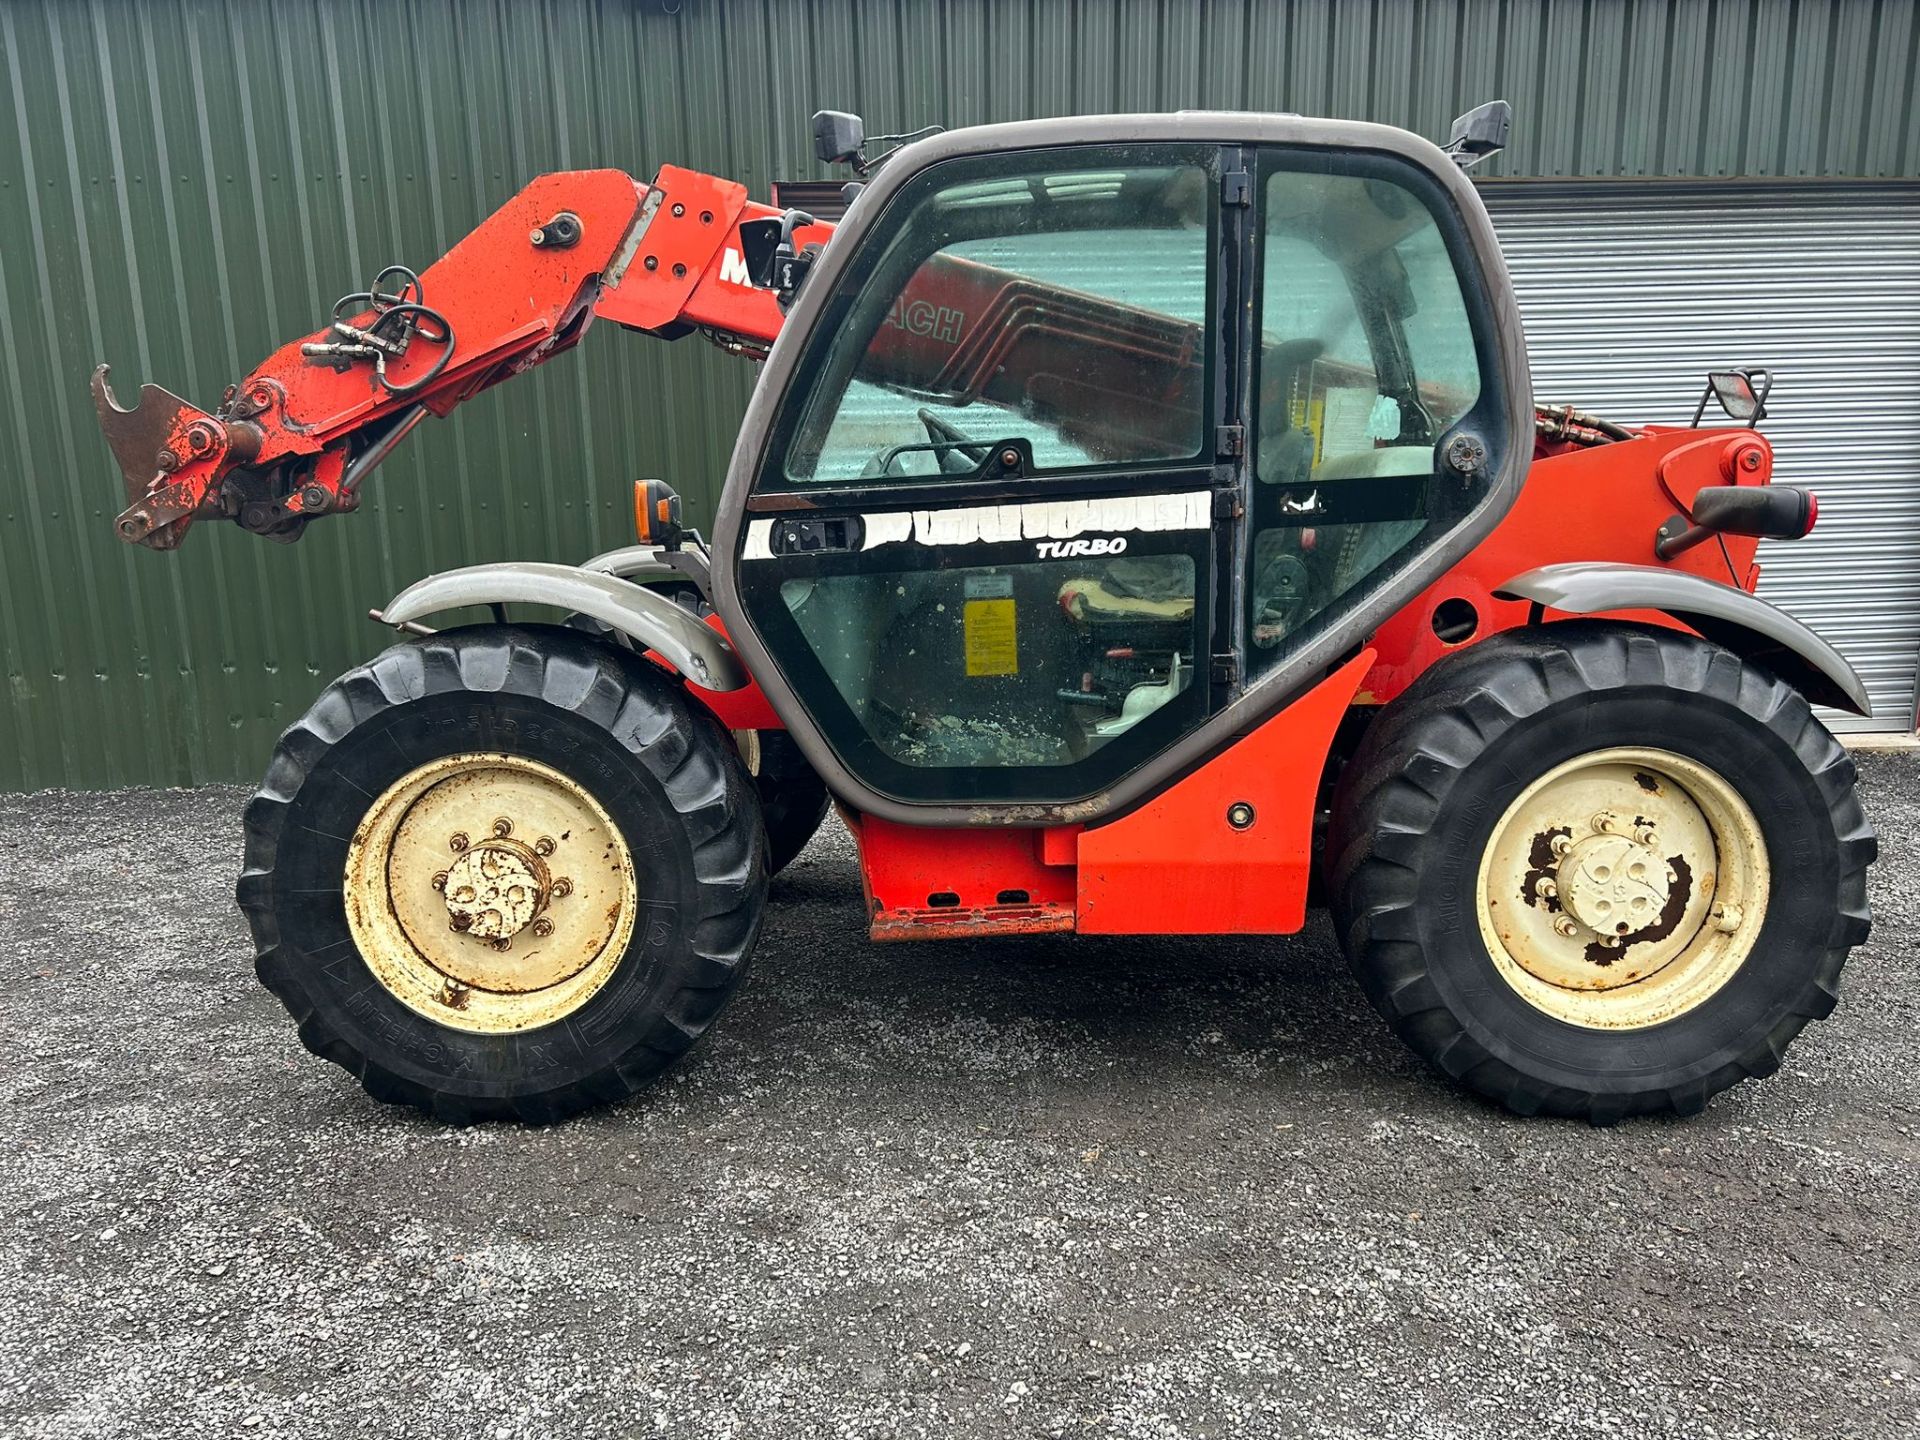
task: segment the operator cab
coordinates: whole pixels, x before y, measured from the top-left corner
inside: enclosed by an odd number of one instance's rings
[[[1442,151],[1394,130],[1286,117],[1188,115],[1043,122],[952,133],[905,149],[878,177],[815,268],[775,350],[730,473],[718,540],[738,558],[719,599],[731,631],[815,762],[898,813],[1017,808],[1036,814],[1124,791],[1277,707],[1489,527],[1527,452],[1525,361],[1500,341],[1505,278],[1479,203]]]

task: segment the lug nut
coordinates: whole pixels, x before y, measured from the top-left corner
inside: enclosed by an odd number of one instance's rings
[[[449,871],[439,871],[431,879],[432,888],[437,891],[444,891],[449,878]]]
[[[468,849],[470,842],[468,836],[463,832],[455,832],[449,839],[450,849],[455,853],[461,853]]]
[[[552,921],[548,918],[543,916],[535,919],[532,923],[531,929],[535,935],[542,938],[551,935],[554,927]]]
[[[1566,835],[1555,835],[1549,843],[1549,848],[1555,858],[1563,858],[1573,849],[1573,843],[1570,837]]]
[[[561,899],[571,894],[572,890],[571,880],[566,877],[558,877],[551,885],[550,896],[554,899]]]
[[[491,828],[493,835],[497,838],[506,838],[511,835],[513,827],[511,821],[504,817],[499,817],[493,820]]]
[[[1737,904],[1717,903],[1712,908],[1712,916],[1718,929],[1725,933],[1731,933],[1737,930],[1743,922],[1743,912]]]
[[[1639,843],[1650,848],[1659,845],[1659,839],[1657,831],[1652,826],[1642,826],[1636,832],[1636,838]]]
[[[1535,889],[1536,895],[1545,900],[1552,900],[1557,898],[1557,884],[1551,878],[1543,877],[1536,882]]]
[[[1616,818],[1609,812],[1602,811],[1595,814],[1589,822],[1589,829],[1598,834],[1611,833],[1617,823]]]
[[[1565,915],[1560,915],[1553,920],[1553,928],[1555,933],[1565,938],[1572,938],[1577,932],[1577,926],[1571,918]]]
[[[450,915],[450,929],[455,932],[463,933],[470,929],[472,922],[472,916],[464,911]]]
[[[556,843],[551,837],[541,836],[536,842],[533,848],[537,854],[544,857],[552,854],[556,848]]]

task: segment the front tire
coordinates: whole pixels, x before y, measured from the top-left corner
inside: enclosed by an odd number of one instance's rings
[[[723,728],[681,696],[673,677],[633,655],[556,627],[482,626],[400,644],[334,682],[280,739],[263,785],[246,810],[246,864],[236,893],[254,934],[260,980],[286,1004],[308,1049],[354,1073],[373,1097],[457,1122],[513,1118],[541,1124],[637,1092],[698,1040],[745,976],[767,887],[766,844],[753,791]]]
[[[1435,665],[1373,724],[1338,786],[1330,848],[1335,919],[1362,987],[1406,1043],[1448,1075],[1517,1112],[1579,1116],[1600,1124],[1647,1112],[1697,1113],[1712,1095],[1746,1077],[1770,1075],[1801,1028],[1833,1010],[1842,962],[1870,927],[1864,877],[1877,846],[1855,796],[1853,764],[1791,686],[1724,650],[1680,632],[1617,623],[1569,622],[1494,637]]]

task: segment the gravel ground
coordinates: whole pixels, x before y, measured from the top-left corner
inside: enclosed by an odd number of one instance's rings
[[[1914,977],[1920,902],[1908,839],[1920,828],[1920,759],[1867,756],[1864,793],[1883,837],[1873,941],[1849,965],[1842,1009],[1800,1041],[1780,1077],[1724,1095],[1702,1118],[1600,1129],[1510,1118],[1439,1083],[1399,1048],[1350,982],[1323,919],[1292,942],[1036,941],[873,947],[861,937],[852,848],[836,827],[777,885],[753,980],[709,1042],[665,1085],[634,1102],[554,1129],[448,1129],[374,1106],[345,1075],[302,1052],[277,1004],[255,985],[232,890],[242,795],[233,789],[0,799],[0,976],[0,1435],[787,1436],[1884,1436],[1920,1434],[1920,1011]]]

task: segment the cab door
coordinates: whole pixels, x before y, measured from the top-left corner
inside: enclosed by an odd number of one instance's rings
[[[1233,679],[1212,658],[1231,651],[1235,613],[1220,589],[1242,486],[1240,261],[1245,249],[1239,151],[1214,145],[1129,143],[1018,150],[956,159],[929,169],[897,192],[812,330],[766,447],[736,535],[736,603],[818,740],[860,785],[901,803],[939,807],[1059,807],[1100,793],[1195,729],[1223,702]]]
[[[923,824],[1050,824],[1098,820],[1191,772],[1286,707],[1493,530],[1517,493],[1532,451],[1532,408],[1521,325],[1486,209],[1452,160],[1426,141],[1389,127],[1298,117],[1207,113],[1036,121],[956,132],[908,146],[857,199],[802,289],[749,410],[719,510],[714,595],[730,634],[797,741],[843,801],[886,819]]]

